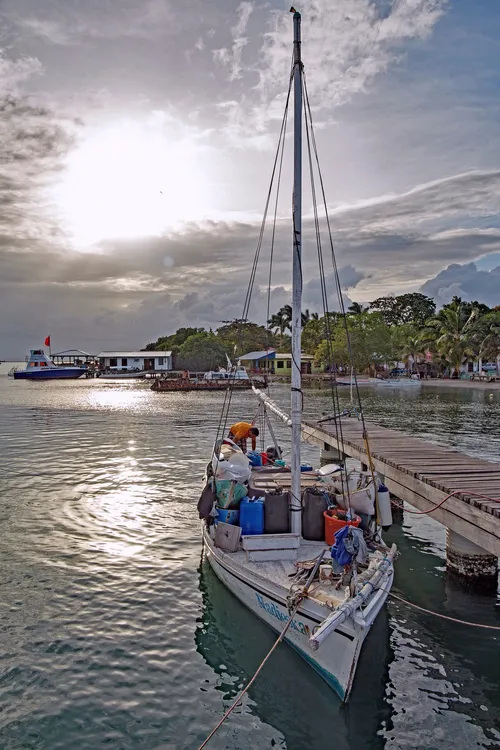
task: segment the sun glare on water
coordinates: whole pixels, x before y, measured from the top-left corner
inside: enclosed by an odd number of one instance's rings
[[[194,143],[169,140],[165,133],[156,128],[134,124],[125,124],[97,131],[83,142],[70,156],[62,183],[56,187],[55,197],[64,229],[72,235],[78,244],[91,244],[111,238],[129,238],[158,234],[178,222],[201,219],[207,208],[207,183],[198,159],[199,152]]]

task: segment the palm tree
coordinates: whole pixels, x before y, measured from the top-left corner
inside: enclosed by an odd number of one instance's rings
[[[290,305],[285,305],[269,319],[268,324],[270,330],[280,334],[280,343],[282,344],[286,330],[291,330],[291,315],[292,311]]]
[[[492,360],[496,363],[497,376],[500,374],[499,369],[500,343],[500,314],[493,312],[483,317],[479,322],[479,336],[480,340],[479,349],[479,355],[481,359]]]
[[[429,321],[426,329],[421,338],[422,345],[428,344],[443,357],[447,360],[454,373],[458,376],[462,364],[469,358],[477,355],[477,338],[478,330],[477,326],[478,310],[474,308],[467,318],[463,315],[463,303],[455,298],[452,303],[439,311],[437,315]]]
[[[355,302],[352,302],[350,306],[348,308],[347,313],[353,315],[360,315],[367,311],[368,311],[369,307],[365,307],[359,303]]]
[[[404,363],[407,370],[410,370],[410,359],[412,364],[412,371],[418,358],[424,355],[424,350],[425,348],[421,339],[418,335],[410,335],[402,345],[399,352],[399,356]]]

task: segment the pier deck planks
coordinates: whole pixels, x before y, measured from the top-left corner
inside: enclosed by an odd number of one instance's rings
[[[420,510],[427,510],[437,505],[451,492],[457,493],[430,515],[437,520],[489,552],[500,557],[500,464],[470,456],[453,449],[434,444],[425,439],[406,435],[393,429],[367,423],[370,450],[375,468],[384,478],[391,492]],[[349,456],[368,464],[363,439],[361,422],[354,418],[346,417],[337,422],[302,422],[302,433],[305,440],[322,447],[326,444],[339,449]],[[485,495],[484,499],[470,493]]]

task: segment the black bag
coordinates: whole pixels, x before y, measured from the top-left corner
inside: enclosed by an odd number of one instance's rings
[[[197,505],[200,520],[210,518],[210,514],[212,510],[213,506],[216,501],[215,483],[214,483],[213,479],[208,481],[203,490]]]

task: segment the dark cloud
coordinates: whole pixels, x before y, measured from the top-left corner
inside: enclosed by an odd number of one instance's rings
[[[454,296],[459,296],[465,301],[478,301],[493,307],[500,305],[500,266],[487,271],[478,269],[475,263],[461,264],[452,264],[424,284],[420,291],[435,298],[439,306],[449,303]]]
[[[50,331],[60,347],[75,346],[92,349],[137,346],[183,325],[217,326],[219,320],[240,317],[259,230],[257,215],[264,198],[290,60],[291,18],[281,2],[272,0],[264,12],[253,12],[253,2],[143,0],[2,0],[0,13],[10,53],[0,57],[0,356],[21,355]],[[317,138],[331,210],[331,223],[343,291],[364,302],[386,293],[417,290],[428,280],[442,297],[467,284],[460,270],[451,281],[441,269],[462,262],[492,295],[491,286],[469,262],[500,249],[500,171],[495,166],[498,154],[498,109],[489,90],[481,95],[482,72],[495,77],[499,68],[481,56],[487,44],[476,44],[466,62],[468,77],[460,84],[449,68],[438,77],[437,69],[449,55],[443,38],[420,45],[438,23],[447,24],[442,0],[407,0],[383,5],[362,0],[308,0],[304,12],[304,53],[315,118],[320,110]],[[206,206],[193,217],[212,216],[157,235],[124,240],[95,235],[90,207],[88,219],[93,246],[82,246],[51,191],[70,163],[76,135],[86,144],[108,127],[126,140],[124,123],[131,122],[145,134],[152,119],[168,144],[195,163],[193,173],[179,165],[164,177],[181,194],[180,177],[186,176],[188,203],[200,176],[208,179]],[[291,234],[288,218],[277,222],[270,311],[290,301]],[[313,222],[305,215],[303,226],[304,307],[322,310]],[[266,233],[250,316],[263,322],[267,314],[267,285],[270,232]],[[328,235],[322,234],[331,309],[335,298]],[[288,191],[291,167],[286,158],[282,180]],[[79,199],[81,175],[76,174],[72,201]],[[280,206],[279,217],[289,216],[288,193],[286,206]],[[488,39],[495,51],[498,43],[492,31]],[[139,188],[151,189],[147,178]],[[305,190],[304,207],[311,205]],[[92,195],[93,182],[84,187]]]

